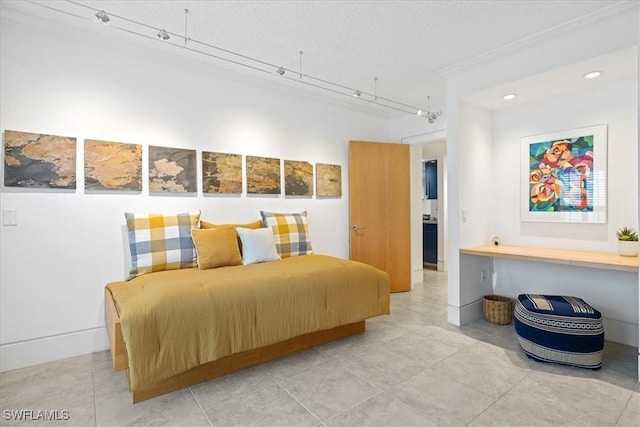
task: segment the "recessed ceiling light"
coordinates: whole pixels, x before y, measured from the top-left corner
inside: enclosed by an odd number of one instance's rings
[[[601,75],[601,71],[594,71],[587,73],[582,77],[589,79],[595,78],[600,76]]]
[[[511,100],[515,99],[517,95],[513,93],[511,93],[503,96],[503,99],[506,100]]]

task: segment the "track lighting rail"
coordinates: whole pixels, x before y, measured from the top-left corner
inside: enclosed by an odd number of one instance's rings
[[[185,25],[184,34],[179,34],[119,15],[95,8],[73,0],[65,0],[71,4],[92,11],[94,17],[90,17],[60,9],[44,2],[38,2],[31,0],[27,0],[29,3],[70,16],[84,20],[91,20],[95,19],[113,29],[147,39],[166,44],[195,53],[243,67],[269,74],[276,74],[288,80],[333,93],[389,109],[426,118],[431,124],[441,115],[441,111],[434,112],[411,105],[378,95],[377,90],[377,76],[374,80],[375,89],[373,94],[362,90],[337,83],[302,72],[302,51],[300,51],[300,70],[294,70],[256,58],[252,57],[199,40],[187,37],[187,29],[189,9],[185,9]],[[116,21],[121,21],[147,29],[152,30],[152,35],[120,26],[114,23],[114,17]],[[232,58],[205,51],[209,49],[232,56]],[[183,43],[173,42],[172,38]]]

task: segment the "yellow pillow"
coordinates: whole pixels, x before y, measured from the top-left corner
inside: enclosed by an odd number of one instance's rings
[[[262,220],[258,220],[251,223],[243,224],[217,224],[211,223],[204,221],[200,221],[200,229],[220,229],[224,228],[236,230],[234,229],[239,228],[258,229],[262,228]],[[237,240],[240,252],[242,252],[242,242],[239,235],[237,236]]]
[[[196,248],[198,269],[202,270],[225,266],[242,265],[242,260],[238,244],[235,228],[226,228],[200,229],[192,229],[192,237]]]
[[[216,224],[203,221],[200,222],[200,229],[225,228],[242,228],[257,229],[262,228],[262,220],[258,220],[251,223],[243,224]]]

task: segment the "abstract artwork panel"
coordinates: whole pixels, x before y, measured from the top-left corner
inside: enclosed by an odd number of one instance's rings
[[[247,194],[281,194],[280,159],[250,156],[247,156],[246,160],[247,180]]]
[[[76,138],[23,132],[18,131],[6,130],[4,136],[4,186],[9,187],[69,189],[76,189]]]
[[[313,196],[313,166],[310,162],[300,161],[284,160],[285,178],[285,195],[300,196]]]
[[[523,184],[526,180],[526,186],[523,185],[523,198],[526,194],[526,211],[525,220],[573,222],[604,222],[606,213],[606,125],[597,126],[523,138]]]
[[[142,146],[138,144],[132,144],[93,140],[85,140],[84,147],[85,190],[142,191]]]
[[[341,166],[339,165],[317,163],[316,166],[316,188],[317,196],[330,197],[342,197],[341,176]]]
[[[193,193],[197,192],[196,151],[194,150],[153,146],[149,146],[149,192],[164,192]]]
[[[202,158],[203,180],[203,193],[238,194],[242,193],[242,156],[237,154],[231,154],[215,152],[202,152]]]

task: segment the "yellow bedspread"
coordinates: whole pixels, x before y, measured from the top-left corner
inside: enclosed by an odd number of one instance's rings
[[[305,255],[272,262],[242,266],[225,267],[207,270],[187,269],[149,273],[127,282],[114,282],[107,285],[112,294],[120,315],[121,327],[128,354],[131,390],[141,389],[194,367],[229,355],[275,343],[300,335],[360,321],[370,317],[390,313],[389,276],[385,273],[365,264],[321,255]]]

